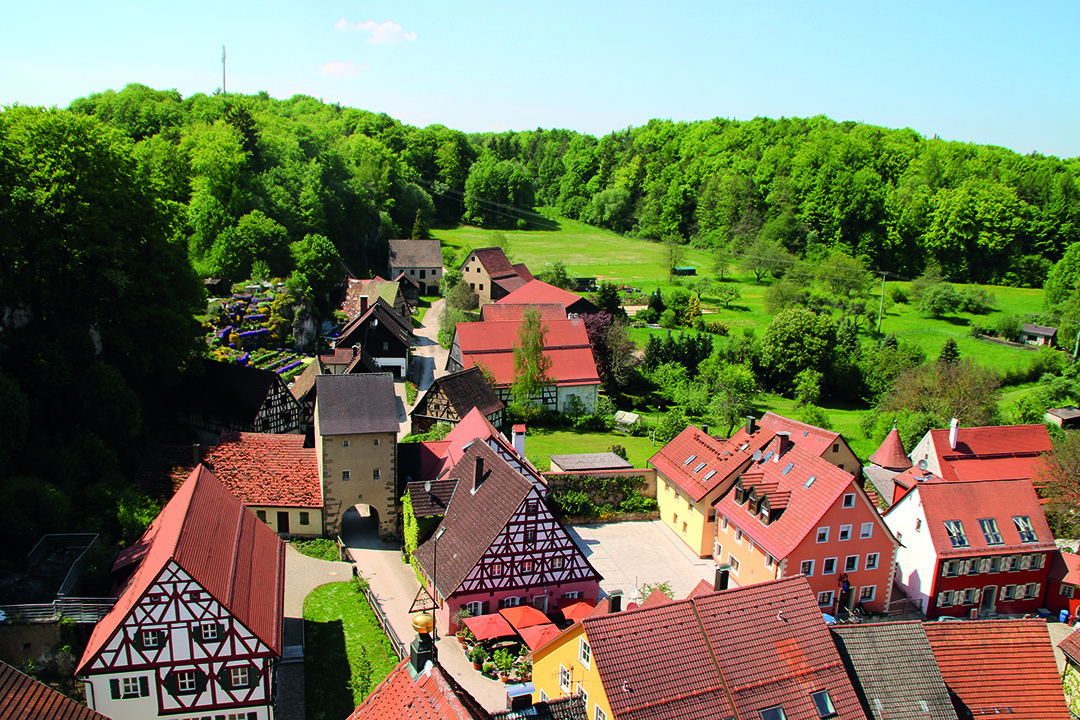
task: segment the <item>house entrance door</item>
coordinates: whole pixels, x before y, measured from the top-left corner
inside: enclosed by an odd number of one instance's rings
[[[542,595],[538,595],[533,598],[533,606],[537,609],[544,613],[548,612],[547,611],[547,595],[546,594]]]
[[[289,520],[289,513],[286,511],[279,511],[277,514],[277,533],[290,533]]]
[[[983,589],[980,607],[980,614],[986,614],[993,613],[995,609],[997,586],[988,586]]]

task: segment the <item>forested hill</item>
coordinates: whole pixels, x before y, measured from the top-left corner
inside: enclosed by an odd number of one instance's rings
[[[413,128],[388,117],[300,96],[278,102],[267,95],[190,96],[134,85],[73,101],[71,111],[92,115],[125,131],[135,142],[132,150],[146,180],[174,211],[174,231],[184,237],[197,271],[245,277],[255,259],[266,262],[272,275],[284,275],[290,260],[286,245],[314,232],[330,238],[354,273],[383,268],[387,238],[411,234],[416,223],[468,221],[488,225],[526,222],[513,208],[552,207],[561,215],[648,238],[742,251],[780,245],[797,256],[835,248],[866,258],[871,267],[915,277],[930,258],[939,261],[947,280],[1039,286],[1048,268],[1080,234],[1080,160],[1021,155],[999,147],[926,139],[909,129],[896,130],[824,118],[737,121],[717,119],[686,123],[657,120],[598,138],[560,129],[468,135],[440,126]]]

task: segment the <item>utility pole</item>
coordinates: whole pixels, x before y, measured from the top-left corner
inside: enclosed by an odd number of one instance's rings
[[[222,71],[223,75],[222,88],[222,92],[223,96],[227,96],[226,83],[226,50],[223,44],[222,53],[222,58],[221,60],[223,68]]]
[[[886,276],[884,272],[882,272],[882,283],[880,299],[879,306],[879,313],[877,327],[877,331],[880,336],[881,330],[881,320],[883,312],[883,300],[885,285]]]

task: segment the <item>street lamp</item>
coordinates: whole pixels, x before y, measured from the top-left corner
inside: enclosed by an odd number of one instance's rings
[[[436,532],[433,537],[433,553],[434,557],[433,566],[433,601],[435,605],[433,609],[433,617],[435,620],[433,630],[433,640],[438,641],[437,622],[437,617],[435,613],[440,606],[438,599],[439,591],[437,585],[437,541],[445,531],[445,526],[441,526]],[[430,480],[426,484],[430,493]]]

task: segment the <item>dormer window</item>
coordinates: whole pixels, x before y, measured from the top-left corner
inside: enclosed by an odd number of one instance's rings
[[[1030,520],[1030,516],[1014,516],[1013,521],[1019,534],[1022,543],[1026,543],[1037,542],[1037,537]]]
[[[997,545],[1004,544],[1002,536],[998,528],[994,518],[979,519],[980,528],[988,545]]]
[[[745,492],[743,488],[741,478],[736,481],[734,489],[734,499],[736,503],[740,505],[744,502],[745,498]]]
[[[952,547],[968,547],[969,543],[963,529],[961,521],[945,521],[945,525]]]

